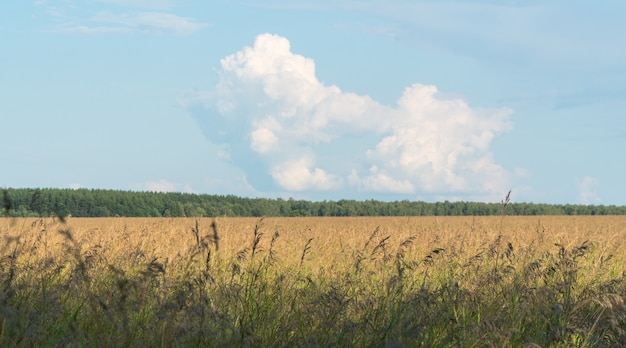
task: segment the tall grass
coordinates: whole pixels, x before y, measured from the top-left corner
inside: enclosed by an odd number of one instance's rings
[[[609,347],[626,345],[626,290],[623,253],[626,219],[614,217],[560,217],[500,219],[496,218],[383,218],[315,219],[311,218],[194,220],[190,219],[73,219],[64,223],[47,219],[0,219],[0,347],[40,346],[255,346],[310,347],[358,346],[373,347],[522,347]]]

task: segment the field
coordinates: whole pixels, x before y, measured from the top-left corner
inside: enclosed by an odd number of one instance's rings
[[[626,345],[626,278],[625,273],[626,217],[418,217],[362,218],[231,218],[203,219],[169,218],[29,219],[0,219],[0,346],[76,346],[131,347],[155,346],[398,347],[609,347]]]

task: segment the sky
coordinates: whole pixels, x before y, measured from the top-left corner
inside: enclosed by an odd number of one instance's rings
[[[500,202],[511,189],[511,202],[626,205],[626,44],[626,2],[614,0],[591,1],[438,0],[231,0],[41,0],[4,2],[0,7],[0,188],[80,188],[193,193],[310,200],[396,200]]]

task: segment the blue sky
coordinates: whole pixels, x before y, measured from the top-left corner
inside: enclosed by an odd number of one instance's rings
[[[514,1],[328,0],[312,1],[40,0],[6,2],[0,6],[0,124],[2,147],[0,154],[0,187],[71,187],[184,192],[322,200],[352,199],[500,201],[511,188],[514,202],[626,204],[626,155],[626,21],[626,4],[622,1]]]

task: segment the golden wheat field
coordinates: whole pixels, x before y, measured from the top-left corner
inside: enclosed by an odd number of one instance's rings
[[[574,216],[504,217],[230,218],[72,218],[64,222],[49,219],[0,219],[0,326],[0,346],[76,345],[125,346],[427,346],[533,346],[557,347],[618,346],[626,344],[625,262],[626,218],[614,216]]]
[[[557,243],[567,248],[589,241],[593,243],[603,256],[612,255],[620,257],[626,249],[626,216],[566,216],[504,217],[492,216],[487,217],[346,217],[237,218],[73,218],[65,224],[51,218],[39,219],[0,219],[0,232],[3,237],[20,237],[23,243],[34,243],[44,235],[48,239],[49,253],[61,249],[65,236],[57,231],[69,231],[85,253],[93,247],[101,248],[106,256],[113,258],[124,258],[132,250],[140,250],[147,255],[172,260],[196,244],[193,232],[197,221],[201,235],[212,233],[211,223],[215,222],[219,240],[220,253],[226,257],[232,256],[252,242],[254,230],[257,226],[263,235],[260,246],[267,248],[274,233],[280,233],[275,244],[281,260],[289,264],[298,263],[304,246],[312,238],[306,264],[312,268],[322,267],[348,261],[351,253],[360,249],[376,229],[375,243],[381,238],[389,238],[385,243],[393,248],[409,237],[416,237],[410,251],[416,255],[427,255],[433,248],[442,248],[470,257],[482,251],[500,235],[502,242],[510,243],[515,247],[533,247],[538,251],[552,251]]]

